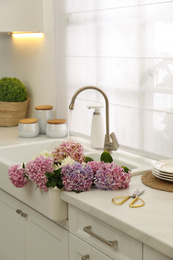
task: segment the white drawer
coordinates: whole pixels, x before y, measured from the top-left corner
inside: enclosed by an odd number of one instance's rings
[[[107,255],[113,259],[118,260],[116,259],[125,260],[142,260],[142,244],[138,241],[116,229],[99,220],[76,208],[70,205],[69,206],[69,232],[70,232],[99,250]],[[112,246],[110,241],[117,241],[119,244]],[[84,232],[84,228],[88,230],[88,232]],[[88,228],[90,226],[91,230]]]
[[[91,246],[71,234],[69,234],[69,260],[74,260],[78,259],[83,260],[113,260],[107,256]]]

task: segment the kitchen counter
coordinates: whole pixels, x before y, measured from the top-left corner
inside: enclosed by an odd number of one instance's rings
[[[36,137],[32,138],[26,138],[20,137],[18,131],[18,127],[16,126],[12,127],[0,127],[0,148],[3,147],[5,147],[13,145],[17,145],[30,144],[35,142],[39,142],[53,140],[53,138],[50,138],[45,135],[47,134],[40,134]],[[89,141],[89,140],[73,136],[71,137],[70,135],[70,138],[79,142],[88,147],[90,146]],[[61,140],[61,138],[58,139]],[[64,137],[63,140],[65,139]]]
[[[62,192],[62,199],[68,203],[103,221],[151,247],[170,257],[173,257],[173,206],[172,208],[173,195],[171,192],[167,192],[156,190],[144,185],[141,181],[141,176],[133,176],[130,183],[130,187],[128,189],[112,191],[107,191],[93,190],[77,194],[73,192]],[[116,205],[112,203],[112,198],[118,196],[131,194],[138,188],[141,190],[145,189],[145,192],[140,196],[145,202],[145,206],[138,208],[129,208],[130,199],[122,205]]]
[[[173,257],[173,209],[172,205],[173,193],[156,190],[144,185],[141,181],[141,175],[137,176],[133,176],[130,183],[130,187],[128,189],[113,191],[102,191],[94,189],[90,191],[81,193],[68,192],[62,191],[61,198],[68,203],[84,211],[106,223],[116,228],[138,240],[149,246],[170,257]],[[18,134],[17,127],[0,127],[0,147],[3,147],[11,145],[25,144],[38,141],[50,140],[46,135],[40,135],[35,138],[20,138]],[[144,207],[138,208],[130,208],[129,206],[130,200],[126,201],[123,205],[116,205],[112,203],[112,198],[121,195],[127,195],[133,193],[137,188],[146,190],[141,196],[145,203]],[[88,145],[88,141],[85,143]]]

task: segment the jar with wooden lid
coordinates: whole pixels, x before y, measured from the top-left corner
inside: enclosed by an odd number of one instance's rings
[[[30,138],[38,136],[39,132],[39,130],[38,119],[36,118],[27,118],[19,120],[18,129],[19,134],[21,137]]]
[[[67,134],[67,127],[66,120],[64,119],[55,119],[51,120],[48,120],[47,122],[46,133],[48,137],[55,138],[61,138],[66,136]]]
[[[54,119],[53,118],[53,106],[51,105],[39,105],[41,106],[36,106],[35,109],[35,117],[38,118],[39,130],[41,134],[45,134],[46,132],[47,119],[48,120]]]

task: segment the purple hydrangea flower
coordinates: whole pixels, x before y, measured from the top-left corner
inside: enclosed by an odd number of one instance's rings
[[[113,163],[106,163],[102,164],[98,170],[96,171],[94,183],[96,187],[97,188],[103,190],[112,190],[125,188],[129,187],[129,183],[131,179],[131,172],[126,173],[123,168],[116,165],[112,162]]]
[[[61,174],[62,181],[64,186],[64,190],[69,191],[88,191],[92,185],[93,181],[93,173],[92,169],[88,166],[87,165],[83,167],[81,163],[76,162],[75,161],[73,165],[66,164],[68,165],[62,167]]]
[[[28,181],[27,177],[25,175],[25,169],[19,164],[17,165],[13,165],[9,168],[8,173],[9,178],[14,186],[18,188],[21,188],[27,185]]]
[[[53,173],[53,167],[52,169],[53,162],[53,158],[49,157],[47,158],[41,155],[37,157],[34,160],[27,163],[25,168],[26,170],[26,172],[30,180],[36,183],[37,187],[38,187],[42,190],[46,191],[49,189],[46,187],[46,183],[48,180],[45,174],[47,172]]]

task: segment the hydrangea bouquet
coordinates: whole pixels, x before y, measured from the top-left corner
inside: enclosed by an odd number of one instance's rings
[[[95,161],[91,158],[84,155],[83,148],[81,144],[71,141],[65,141],[54,148],[54,150],[50,152],[44,151],[37,155],[30,161],[22,165],[13,165],[9,168],[8,175],[13,185],[18,188],[26,186],[29,181],[34,182],[39,189],[44,191],[48,191],[48,188],[52,188],[56,187],[63,190],[76,192],[87,191],[94,187],[101,190],[112,190],[125,188],[129,187],[129,183],[131,179],[131,171],[127,167],[119,166],[114,163],[111,155],[106,150],[101,154],[100,161]]]

